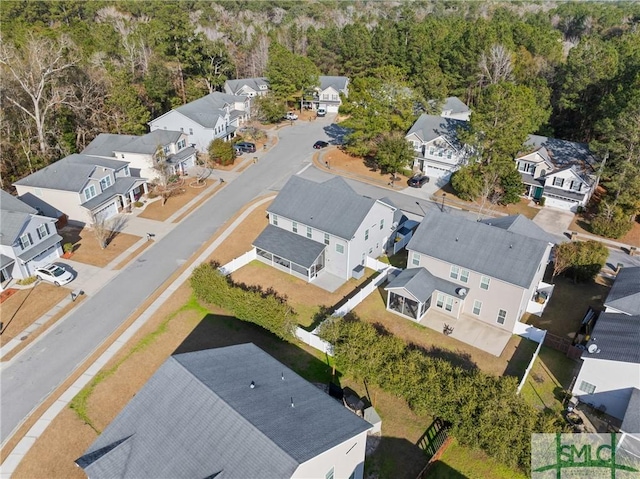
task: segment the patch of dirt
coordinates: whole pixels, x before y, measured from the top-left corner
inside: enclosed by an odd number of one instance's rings
[[[70,294],[70,290],[64,287],[58,287],[43,282],[41,282],[32,288],[17,290],[13,295],[3,302],[0,308],[3,325],[2,335],[0,337],[0,343],[5,344],[10,340],[18,336],[26,328],[48,311],[65,297]]]
[[[351,156],[339,148],[331,148],[321,153],[318,162],[321,166],[330,170],[338,170],[333,172],[339,174],[343,172],[365,178],[378,183],[388,184],[392,178],[391,174],[387,173],[382,173],[380,169],[376,168],[372,165],[367,165],[363,158]],[[398,173],[399,180],[394,185],[403,187],[406,186],[406,177]]]
[[[139,240],[139,236],[118,232],[114,232],[112,237],[105,249],[101,249],[97,239],[89,225],[84,228],[68,225],[57,231],[63,238],[62,243],[70,242],[74,244],[73,256],[73,260],[87,264],[102,267],[107,265]],[[126,221],[126,215],[122,221]]]
[[[204,193],[206,187],[198,187],[196,188],[188,186],[190,182],[195,181],[196,178],[187,177],[179,192],[168,198],[163,206],[161,198],[148,203],[142,212],[137,216],[144,218],[159,221],[165,221],[171,216],[195,198]],[[217,179],[209,178],[205,180],[207,187],[217,181]]]
[[[481,212],[483,216],[515,215],[521,214],[532,220],[542,208],[538,206],[531,206],[532,200],[522,197],[518,203],[506,205],[490,204],[482,206],[479,202],[462,200],[457,196],[450,183],[435,192],[432,197],[434,200],[443,201],[445,205],[449,205],[468,210]]]
[[[0,304],[7,300],[10,297],[18,291],[17,289],[10,288],[0,292]]]
[[[597,236],[589,230],[589,226],[591,217],[588,213],[583,214],[576,214],[569,227],[570,230],[575,231],[579,233]],[[622,237],[618,239],[610,239],[610,240],[632,246],[640,247],[640,222],[637,220],[633,222],[632,229]],[[609,238],[601,237],[608,240]]]

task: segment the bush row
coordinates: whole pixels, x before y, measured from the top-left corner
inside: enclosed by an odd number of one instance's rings
[[[230,276],[223,275],[219,270],[219,264],[215,262],[201,264],[193,272],[190,279],[192,287],[197,298],[206,303],[218,306],[230,312],[238,319],[254,323],[275,334],[282,339],[289,340],[293,339],[296,325],[297,314],[287,302],[285,297],[280,296],[272,289],[264,290],[258,286],[251,286],[233,281]]]

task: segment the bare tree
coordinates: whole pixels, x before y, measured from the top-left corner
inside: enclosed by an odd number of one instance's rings
[[[494,171],[489,171],[484,173],[482,180],[482,186],[479,199],[480,207],[478,213],[478,220],[482,220],[483,211],[491,211],[495,205],[499,202],[502,196],[500,192],[496,188],[499,183],[499,179],[500,177],[498,173]],[[487,210],[484,210],[486,206]]]
[[[159,145],[154,156],[154,163],[153,168],[157,174],[156,179],[155,191],[162,199],[162,205],[164,206],[169,198],[181,192],[182,183],[178,181],[174,181],[174,177],[172,169],[163,150],[162,146]]]
[[[68,70],[74,66],[78,57],[75,53],[75,46],[69,38],[63,35],[56,41],[31,34],[28,39],[23,49],[19,50],[12,44],[0,40],[0,65],[13,81],[17,88],[9,88],[5,85],[3,89],[3,95],[7,100],[29,116],[35,124],[40,153],[47,154],[46,129],[50,113],[57,107],[68,103],[73,95],[73,88],[69,83],[64,81],[64,77]]]
[[[507,81],[512,79],[513,66],[512,61],[512,54],[502,44],[494,44],[490,49],[489,54],[482,53],[479,64],[480,71],[479,75],[480,77],[479,82],[481,86],[495,84],[503,81]]]
[[[94,214],[92,214],[91,219],[91,223],[90,227],[94,234],[98,242],[101,249],[105,249],[107,247],[109,236],[110,238],[112,229],[109,221],[97,216]]]

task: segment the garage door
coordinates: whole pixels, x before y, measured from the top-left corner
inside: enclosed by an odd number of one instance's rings
[[[327,105],[327,112],[330,113],[337,113],[339,108],[339,105]]]
[[[442,186],[446,185],[449,181],[451,177],[451,171],[439,168],[434,167],[429,165],[425,165],[427,166],[425,174],[430,177],[438,186]]]
[[[117,214],[117,206],[115,202],[107,206],[102,208],[95,211],[94,214],[96,221],[100,222],[105,221]]]
[[[569,211],[576,211],[578,204],[573,202],[566,201],[558,198],[549,197],[545,197],[545,206],[549,206]]]

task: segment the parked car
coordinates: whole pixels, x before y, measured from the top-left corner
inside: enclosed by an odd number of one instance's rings
[[[74,275],[63,267],[55,264],[47,264],[47,265],[37,268],[35,272],[35,275],[38,279],[49,282],[57,286],[61,286],[70,282],[74,279]]]
[[[253,153],[256,152],[256,147],[254,143],[246,142],[240,142],[235,145],[235,147],[240,149],[243,152],[249,153]]]
[[[319,140],[320,141],[316,141],[313,146],[314,149],[322,149],[328,146],[328,142]]]
[[[234,151],[236,156],[241,156],[243,152],[242,148],[241,148],[236,145],[234,147]]]
[[[288,120],[297,120],[299,116],[292,111],[290,111],[285,115],[285,119]]]
[[[411,187],[420,188],[425,184],[429,182],[429,177],[424,175],[416,175],[414,176],[408,180],[408,185]]]
[[[317,111],[317,115],[318,117],[322,117],[326,116],[327,110],[326,112],[326,108],[322,107],[319,107]]]

